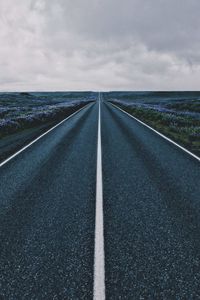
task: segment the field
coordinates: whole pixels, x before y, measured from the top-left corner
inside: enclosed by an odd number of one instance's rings
[[[49,121],[56,121],[65,117],[81,107],[86,104],[93,99],[92,93],[0,93],[0,138],[9,134],[17,132],[24,129],[43,124]]]
[[[88,103],[96,99],[96,95],[91,92],[67,92],[59,93],[61,92],[49,93],[24,93],[0,93],[0,160],[6,158],[7,156],[23,146],[59,121],[63,119]]]
[[[134,116],[138,118],[159,131],[188,149],[199,156],[200,156],[200,92],[120,92],[118,93],[112,92],[105,95],[106,99],[116,104]]]

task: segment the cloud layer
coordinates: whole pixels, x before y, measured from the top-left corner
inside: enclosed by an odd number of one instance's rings
[[[0,0],[0,37],[1,41],[0,52],[0,91],[19,90],[199,90],[200,66],[200,41],[199,37],[200,19],[198,15],[200,10],[200,1],[194,0],[98,0]]]

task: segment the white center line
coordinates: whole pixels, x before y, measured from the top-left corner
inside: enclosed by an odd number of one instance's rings
[[[101,137],[101,115],[100,96],[99,92],[99,105],[98,128],[98,133],[97,156],[97,162],[96,185],[96,205],[95,228],[95,238],[94,261],[94,293],[93,300],[105,300],[105,267],[104,244],[104,235],[103,212],[103,194],[102,171],[102,160]]]

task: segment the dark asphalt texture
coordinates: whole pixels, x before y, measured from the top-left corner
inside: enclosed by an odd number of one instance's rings
[[[102,137],[105,256],[106,299],[140,299],[181,299],[200,299],[200,166],[199,162],[133,119],[124,114],[108,103],[102,103]],[[90,105],[52,131],[5,165],[0,170],[0,299],[12,300],[61,299],[93,299],[94,238],[95,218],[96,166],[98,113],[98,103]]]
[[[93,267],[94,245],[95,199],[97,134],[98,106],[92,104],[55,129],[0,169],[0,245],[0,299],[49,299],[92,299],[93,293]]]
[[[103,179],[104,193],[105,262],[106,280],[106,291],[107,299],[200,299],[200,166],[199,162],[175,146],[115,108],[109,104],[104,104],[102,112]]]

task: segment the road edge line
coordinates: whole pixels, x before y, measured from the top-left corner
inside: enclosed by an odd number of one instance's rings
[[[153,128],[137,118],[120,108],[116,105],[110,102],[109,102],[110,104],[121,111],[126,114],[130,117],[134,119],[143,125],[159,135],[160,136],[169,142],[173,144],[184,151],[185,152],[190,155],[194,158],[198,160],[200,163],[200,157],[199,157],[188,150],[174,141],[163,134],[159,132]]]
[[[99,104],[98,127],[98,131],[97,154],[97,159],[96,182],[96,202],[95,225],[95,237],[94,260],[94,276],[93,299],[95,300],[105,300],[105,266],[104,243],[104,232],[103,209],[103,191],[102,168],[102,156],[101,133],[101,119],[100,96],[100,92],[99,94]]]
[[[29,143],[21,149],[17,151],[17,152],[10,156],[2,162],[0,164],[0,168],[10,161],[11,160],[17,156],[25,150],[36,142],[44,136],[50,132],[63,123],[75,115],[79,112],[84,109],[90,105],[90,103],[88,104],[76,111],[72,114],[70,115],[66,118],[61,121],[57,124],[55,125],[51,128],[35,139],[31,142]]]

